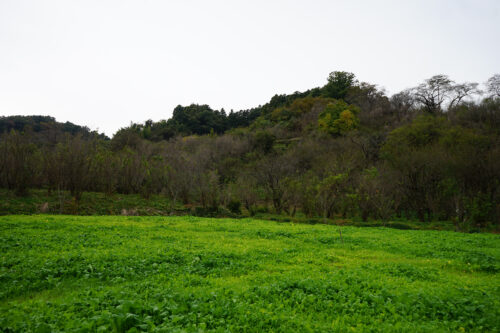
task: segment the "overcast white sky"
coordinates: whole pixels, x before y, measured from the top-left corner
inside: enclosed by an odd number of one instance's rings
[[[466,0],[322,1],[318,0],[298,1],[195,1],[111,0],[51,1],[0,0],[0,115],[50,115],[61,121],[69,121],[103,131],[109,135],[132,122],[167,119],[177,104],[204,103],[216,108],[240,110],[264,104],[276,93],[290,93],[323,85],[329,72],[336,70],[352,71],[360,80],[381,85],[391,94],[415,85],[435,74],[447,74],[456,81],[483,82],[500,70],[500,0]]]

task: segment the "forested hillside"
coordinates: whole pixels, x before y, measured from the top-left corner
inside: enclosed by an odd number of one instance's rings
[[[48,116],[0,116],[0,135],[14,131],[22,133],[30,137],[30,141],[39,145],[54,145],[62,141],[67,134],[72,136],[79,135],[85,138],[90,138],[109,139],[104,134],[100,134],[95,131],[91,131],[87,126],[81,126],[68,122],[63,123],[57,122],[55,118]]]
[[[0,186],[23,196],[35,188],[51,191],[69,191],[77,203],[85,191],[140,194],[146,198],[159,194],[169,201],[211,212],[227,209],[236,214],[253,214],[258,210],[268,210],[281,214],[328,218],[334,217],[387,220],[397,217],[423,221],[440,220],[452,221],[458,226],[480,227],[500,225],[500,75],[494,75],[483,85],[455,82],[445,75],[437,75],[412,88],[390,96],[376,85],[358,81],[352,72],[331,72],[324,86],[288,95],[276,95],[267,103],[249,110],[237,111],[214,110],[207,105],[176,106],[170,119],[157,122],[151,120],[120,129],[111,139],[71,123],[60,124],[50,117],[0,117]]]

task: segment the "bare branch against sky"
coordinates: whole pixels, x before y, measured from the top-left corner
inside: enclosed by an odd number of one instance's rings
[[[434,74],[446,74],[456,81],[483,82],[500,70],[500,0],[336,1],[130,1],[126,0],[86,1],[51,1],[1,0],[0,5],[0,115],[39,114],[55,116],[59,121],[69,121],[99,129],[109,135],[131,122],[169,118],[173,109],[177,104],[206,103],[213,107],[238,110],[263,104],[277,93],[287,93],[323,85],[329,72],[336,70],[352,71],[361,80],[382,85],[391,93],[416,85]]]

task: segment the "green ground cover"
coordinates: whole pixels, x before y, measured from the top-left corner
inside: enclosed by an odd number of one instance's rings
[[[33,216],[0,216],[0,332],[53,332],[64,331],[95,332],[179,331],[324,332],[375,331],[385,332],[500,331],[500,236],[492,234],[466,234],[443,231],[420,231],[373,228],[342,227],[342,242],[338,226],[283,223],[246,219],[211,219],[186,216],[182,217],[91,217],[36,215]]]

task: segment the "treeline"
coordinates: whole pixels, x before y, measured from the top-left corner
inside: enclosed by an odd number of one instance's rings
[[[500,225],[500,75],[493,75],[482,92],[476,83],[456,83],[443,75],[435,76],[414,88],[389,96],[375,85],[357,81],[352,73],[332,72],[325,86],[290,95],[276,95],[269,103],[251,110],[229,113],[213,110],[207,105],[178,106],[168,121],[134,124],[117,132],[110,141],[101,136],[82,133],[67,133],[54,144],[42,141],[35,130],[11,130],[2,134],[0,141],[0,185],[24,196],[32,188],[43,188],[52,191],[68,190],[77,202],[84,191],[111,193],[139,193],[146,198],[153,194],[160,194],[173,203],[195,206],[207,213],[227,209],[235,214],[244,213],[252,214],[261,209],[268,209],[281,214],[334,218],[338,217],[387,220],[397,217],[426,221],[435,220],[452,220],[460,227]]]
[[[88,127],[74,124],[70,122],[61,123],[56,121],[55,118],[48,116],[0,116],[0,135],[4,133],[8,133],[13,130],[15,131],[24,133],[31,137],[31,140],[41,145],[54,145],[61,141],[68,134],[72,136],[79,135],[86,138],[95,137],[102,139],[109,139],[104,134],[100,134],[95,131],[91,131]]]
[[[139,124],[133,123],[128,127],[120,129],[114,136],[126,142],[133,136],[139,136],[144,139],[156,142],[164,140],[168,140],[177,136],[221,134],[233,129],[238,128],[248,127],[258,118],[262,115],[268,115],[276,109],[288,106],[295,100],[307,97],[327,97],[340,99],[345,97],[349,89],[353,88],[356,81],[353,73],[341,72],[333,72],[329,78],[329,83],[321,88],[316,88],[302,92],[298,92],[288,95],[285,94],[273,96],[269,102],[263,105],[252,109],[235,112],[232,109],[228,115],[224,109],[218,110],[213,110],[207,105],[203,105],[193,104],[186,107],[179,105],[173,110],[173,114],[170,119],[157,122],[148,119],[144,124]]]

